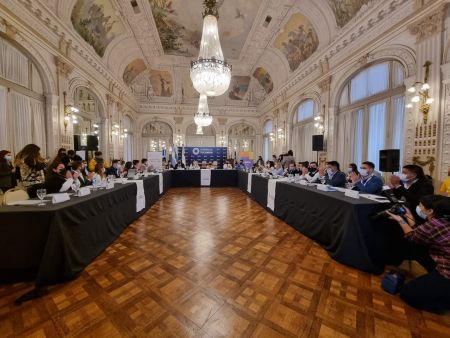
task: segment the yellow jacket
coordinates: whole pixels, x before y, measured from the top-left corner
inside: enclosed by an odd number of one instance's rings
[[[97,162],[95,158],[94,158],[89,161],[88,168],[89,171],[94,172]],[[104,168],[107,169],[111,166],[110,165],[107,160],[103,160]]]

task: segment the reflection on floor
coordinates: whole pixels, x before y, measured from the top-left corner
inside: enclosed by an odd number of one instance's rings
[[[83,336],[108,337],[133,336],[262,337],[450,337],[450,316],[439,316],[418,311],[404,304],[399,298],[385,293],[379,288],[380,277],[361,272],[334,262],[324,250],[263,209],[236,188],[213,189],[205,188],[171,190],[87,268],[80,278],[69,283],[52,287],[50,294],[41,299],[26,303],[19,307],[13,305],[13,300],[25,290],[30,289],[30,284],[0,286],[0,336]]]

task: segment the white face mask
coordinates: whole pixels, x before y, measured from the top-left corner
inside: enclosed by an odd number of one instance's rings
[[[364,176],[362,177],[368,176],[368,172],[367,169],[361,169],[360,172],[361,176]]]
[[[347,171],[347,173],[349,173],[353,172],[353,169],[352,168],[348,168]]]
[[[400,176],[400,180],[403,182],[408,182],[409,180],[409,179],[406,174],[403,174],[403,172]]]
[[[5,160],[10,161],[11,161],[12,157],[11,155],[5,155],[4,158]]]
[[[427,217],[427,216],[422,210],[419,206],[416,206],[416,211],[417,215],[423,219],[426,219]]]
[[[332,176],[334,172],[333,171],[330,167],[328,170],[327,168],[327,174],[330,176]]]

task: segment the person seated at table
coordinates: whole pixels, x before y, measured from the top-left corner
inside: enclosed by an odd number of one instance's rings
[[[408,304],[418,309],[438,313],[450,310],[450,198],[438,195],[428,195],[420,198],[419,203],[416,208],[416,213],[426,222],[417,226],[412,212],[408,209],[405,218],[388,212],[390,218],[398,222],[405,235],[407,242],[405,246],[405,259],[411,260],[415,260],[425,268],[428,273],[419,277],[413,279],[404,285],[400,290],[400,297]]]
[[[237,170],[244,170],[246,169],[245,164],[243,160],[240,160],[238,164],[236,161],[235,168]]]
[[[350,179],[354,186],[353,189],[364,193],[370,194],[374,194],[378,195],[382,193],[383,187],[383,183],[380,177],[375,176],[374,172],[375,168],[375,164],[369,161],[366,161],[361,164],[359,175],[354,172],[350,173]]]
[[[360,173],[359,172],[356,164],[354,163],[350,163],[347,169],[347,174],[346,176],[347,182],[352,182],[351,174],[353,173],[359,176]]]
[[[193,160],[189,168],[189,169],[194,170],[199,170],[201,169],[197,160]]]
[[[106,171],[106,176],[110,176],[111,175],[115,177],[115,178],[119,178],[120,177],[119,168],[119,160],[114,160],[113,159],[112,164]]]
[[[294,160],[293,160],[288,163],[288,167],[285,170],[285,176],[293,175],[293,176],[300,173],[297,168]]]
[[[131,161],[127,161],[124,166],[122,170],[122,173],[121,173],[123,177],[127,177],[128,173],[128,172],[132,167],[132,163]]]
[[[85,170],[85,165],[86,164],[81,161],[75,161],[71,163],[71,170],[78,173],[78,178],[81,187],[92,185],[92,179],[95,173],[91,172],[87,172],[87,174]]]
[[[141,161],[141,165],[140,170],[142,172],[144,172],[148,171],[148,160],[145,158],[144,157]]]
[[[93,180],[95,180],[97,185],[98,185],[106,178],[105,171],[106,173],[106,169],[104,167],[103,163],[97,163],[95,167],[94,172]]]
[[[256,164],[257,166],[262,165],[264,166],[264,161],[262,157],[263,156],[259,156],[257,162],[256,160]]]
[[[176,170],[185,170],[186,168],[185,164],[180,160],[177,160],[177,162],[174,168]]]
[[[74,180],[78,180],[79,176],[79,172],[68,170],[66,169],[64,163],[60,162],[52,162],[49,166],[46,177],[45,182],[45,188],[49,194],[52,193],[65,192],[69,190],[73,184]]]
[[[140,161],[138,160],[134,160],[132,161],[132,165],[131,169],[135,169],[137,173],[138,172],[140,171]]]
[[[319,182],[319,175],[318,166],[317,162],[311,162],[308,167],[305,166],[302,171],[302,174],[300,178],[309,182],[310,183],[315,183]]]
[[[95,171],[95,167],[97,163],[99,163],[103,164],[104,167],[108,169],[109,165],[104,159],[101,151],[95,151],[94,154],[94,158],[89,161],[88,169],[93,172]]]
[[[16,155],[14,163],[16,180],[19,187],[27,191],[31,198],[36,196],[36,188],[42,187],[45,181],[44,169],[46,168],[46,164],[45,159],[41,156],[39,147],[34,144],[28,144]]]
[[[67,156],[68,156],[70,160],[69,165],[72,162],[77,162],[82,161],[82,160],[81,156],[80,156],[76,154],[75,150],[68,150],[67,152]]]
[[[439,193],[440,194],[444,196],[449,196],[450,198],[450,166],[448,169],[448,175],[444,180],[440,188]]]
[[[282,166],[281,161],[277,161],[274,168],[273,167],[271,172],[273,176],[282,176],[284,175],[284,171]]]
[[[402,169],[402,173],[400,176],[392,175],[389,180],[389,186],[393,191],[395,196],[399,199],[404,198],[406,201],[408,207],[412,212],[415,217],[416,221],[421,222],[421,220],[415,212],[416,207],[419,203],[419,199],[424,196],[434,194],[434,188],[430,180],[426,178],[422,168],[417,165],[405,165]]]
[[[326,163],[326,168],[319,168],[319,179],[324,183],[322,184],[330,185],[334,187],[345,187],[346,181],[346,175],[340,171],[340,164],[336,161],[330,161]]]
[[[11,152],[7,150],[2,150],[0,153],[0,189],[4,192],[12,188],[16,185],[15,174],[14,175],[15,170],[12,164],[12,159]]]
[[[209,161],[206,165],[206,169],[213,169],[213,164],[210,162]]]
[[[226,161],[223,166],[224,171],[225,170],[229,170],[233,169],[233,168],[229,160],[226,160]]]

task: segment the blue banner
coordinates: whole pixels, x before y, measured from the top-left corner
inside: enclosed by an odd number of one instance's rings
[[[227,158],[227,147],[183,147],[185,148],[178,147],[178,159],[182,158],[182,151],[184,148],[184,154],[186,162],[186,165],[190,165],[193,160],[197,160],[200,165],[202,161],[206,161],[208,163],[212,163],[213,161],[217,161],[219,165],[219,168],[222,168]]]

